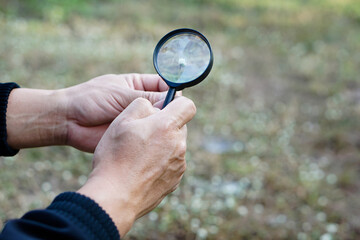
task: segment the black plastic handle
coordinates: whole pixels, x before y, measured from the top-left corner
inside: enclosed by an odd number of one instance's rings
[[[166,107],[174,98],[175,97],[176,89],[171,87],[170,87],[168,91],[165,99],[164,102],[162,109]]]

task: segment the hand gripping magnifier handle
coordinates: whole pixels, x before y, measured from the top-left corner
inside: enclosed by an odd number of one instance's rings
[[[170,87],[167,93],[165,100],[164,101],[164,105],[163,103],[162,109],[166,107],[174,98],[176,93],[176,89],[172,87]]]

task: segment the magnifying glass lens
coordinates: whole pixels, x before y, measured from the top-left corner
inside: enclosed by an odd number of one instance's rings
[[[156,59],[159,72],[167,81],[178,83],[185,83],[194,80],[204,73],[210,63],[211,55],[209,47],[203,39],[196,35],[187,33],[183,33],[170,38],[160,48]]]
[[[210,44],[206,38],[202,34],[195,30],[186,28],[177,29],[166,34],[158,43],[155,48],[153,58],[154,66],[157,72],[160,76],[167,84],[169,88],[168,92],[164,101],[163,108],[174,99],[175,93],[187,87],[193,86],[199,83],[207,77],[213,65],[213,56]]]

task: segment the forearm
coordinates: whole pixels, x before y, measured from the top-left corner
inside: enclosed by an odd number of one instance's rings
[[[22,88],[12,90],[9,97],[6,116],[7,136],[8,143],[12,148],[16,149],[54,145],[62,145],[66,143],[67,126],[66,115],[66,103],[62,91],[44,90],[39,90]]]

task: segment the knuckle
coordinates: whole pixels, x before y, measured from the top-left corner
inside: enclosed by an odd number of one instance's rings
[[[170,192],[173,192],[179,187],[180,183],[179,181],[177,184],[170,189]]]
[[[114,79],[118,77],[118,75],[114,74],[107,74],[102,76],[104,77],[102,78],[107,79]]]
[[[186,103],[185,103],[187,108],[189,112],[192,116],[196,114],[197,109],[196,106],[192,100],[188,98],[185,98]]]
[[[185,160],[180,169],[181,176],[182,175],[185,173],[187,166],[187,164]]]
[[[126,74],[126,78],[128,82],[137,82],[141,81],[141,74],[135,73],[128,73],[130,74]]]
[[[185,156],[187,148],[187,145],[185,140],[183,141],[182,141],[179,143],[178,152],[180,156]]]
[[[137,73],[130,73],[129,76],[130,77],[133,79],[139,80],[140,78],[141,80],[141,74]]]

